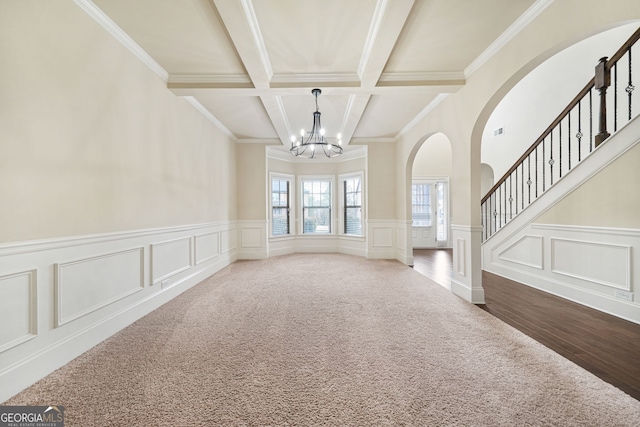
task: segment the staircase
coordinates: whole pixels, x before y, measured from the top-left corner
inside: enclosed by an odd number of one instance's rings
[[[595,75],[531,146],[493,187],[482,200],[482,266],[484,270],[633,322],[640,324],[640,154],[640,107],[634,85],[640,76],[633,68],[633,57],[638,57],[640,27],[610,59],[602,58],[596,67]],[[621,212],[626,212],[625,220],[619,224],[609,219]],[[591,215],[596,208],[601,214]]]
[[[638,115],[638,101],[634,112],[633,58],[637,53],[636,43],[640,37],[640,27],[611,58],[602,57],[596,67],[595,75],[547,128],[481,200],[483,235],[483,241],[488,240],[558,182],[564,176],[590,155],[597,148],[611,136],[609,129],[615,133]]]

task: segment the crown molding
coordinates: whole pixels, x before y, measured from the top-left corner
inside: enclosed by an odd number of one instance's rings
[[[271,83],[272,87],[287,86],[307,86],[310,84],[324,83],[333,86],[360,86],[360,80],[357,74],[353,73],[291,73],[289,74],[274,74],[271,79]]]
[[[364,145],[355,147],[349,146],[344,148],[343,154],[335,157],[329,158],[323,156],[312,159],[294,156],[289,151],[289,149],[283,146],[278,147],[274,146],[266,146],[266,152],[267,158],[275,159],[292,163],[326,163],[343,162],[360,158],[365,158],[367,155],[367,146]]]
[[[173,74],[168,76],[167,83],[182,84],[195,84],[218,85],[244,85],[249,84],[253,87],[251,79],[245,74],[220,74],[216,75],[210,74],[199,75],[195,74]]]
[[[242,138],[234,140],[237,144],[262,144],[268,146],[283,146],[282,141],[278,138]]]
[[[360,145],[372,143],[394,143],[398,140],[393,137],[353,137],[349,143],[350,146],[355,145]]]
[[[449,71],[447,72],[388,72],[381,75],[377,85],[381,86],[389,86],[395,83],[403,84],[410,83],[414,85],[427,85],[450,84],[464,84],[465,80],[465,76],[464,72],[454,71]]]
[[[554,0],[538,0],[532,5],[515,21],[486,49],[468,66],[464,69],[464,75],[467,79],[474,73],[528,25],[548,7],[552,4]]]
[[[100,9],[90,0],[73,0],[77,5],[105,29],[109,33],[124,46],[150,69],[164,81],[167,82],[170,74],[161,66],[113,21]]]
[[[207,119],[212,123],[219,129],[228,137],[235,142],[237,139],[231,131],[227,128],[208,110],[195,98],[192,96],[184,96],[183,98],[188,102]]]

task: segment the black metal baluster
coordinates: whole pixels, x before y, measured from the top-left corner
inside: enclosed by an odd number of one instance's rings
[[[553,184],[553,167],[555,160],[554,162],[553,155],[553,129],[550,133],[550,158],[549,162],[550,166],[550,186],[554,185]]]
[[[578,162],[582,161],[581,160],[581,140],[583,136],[582,132],[581,131],[581,124],[582,126],[581,119],[581,99],[578,103],[578,132],[576,135],[578,139]]]
[[[562,121],[560,121],[559,124],[559,178],[563,177],[562,176]]]
[[[513,204],[512,189],[512,174],[510,174],[509,177],[509,200],[508,198],[509,204],[509,219],[511,220],[513,217],[512,202]],[[505,207],[505,214],[506,212],[506,205]],[[506,220],[505,218],[505,222],[506,224]]]
[[[515,172],[514,170],[515,178],[515,206],[516,216],[518,213],[518,173],[517,175],[518,168],[516,168]]]
[[[504,186],[505,184],[504,197],[504,225],[508,224],[507,223],[507,196],[506,181],[505,179]]]
[[[629,63],[628,68],[628,85],[625,90],[628,94],[628,120],[631,120],[632,116],[632,93],[635,88],[632,83],[632,65],[631,46],[628,49],[628,59]]]
[[[614,85],[614,132],[618,131],[617,130],[617,126],[618,104],[618,91],[617,66],[617,62],[613,65]]]
[[[593,148],[593,104],[592,93],[592,89],[590,89],[589,92],[589,103],[590,119],[589,117],[590,129],[589,149],[589,153],[591,153]]]
[[[538,147],[536,147],[535,152],[535,196],[537,200],[538,194]]]
[[[524,163],[522,163],[521,166],[521,197],[522,209],[524,209]]]
[[[568,169],[570,172],[571,168],[571,110],[568,115],[568,130],[567,134],[568,148]]]
[[[492,213],[493,219],[493,224],[492,231],[491,235],[497,231],[497,205],[495,202],[496,197],[496,193],[495,190],[490,199],[494,201],[491,206]]]
[[[500,229],[502,226],[502,204],[501,200],[502,196],[502,184],[501,184],[498,189],[499,191],[499,196],[497,201],[499,206],[498,214],[499,218],[499,227],[496,231]]]
[[[531,183],[532,185],[531,178],[531,169],[530,171],[531,165],[531,158],[530,154],[527,158],[528,164],[528,179],[527,183],[528,187],[528,204],[532,203],[531,202]],[[536,154],[537,152],[537,146],[536,148]]]
[[[542,142],[542,165],[543,169],[542,174],[542,192],[544,192],[546,188],[546,181],[545,172],[546,168],[545,155],[545,137]]]

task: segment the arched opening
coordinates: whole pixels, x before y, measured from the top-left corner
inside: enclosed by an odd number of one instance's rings
[[[412,242],[413,248],[427,249],[440,248],[450,248],[450,242],[450,182],[452,163],[451,145],[449,139],[442,133],[435,133],[424,141],[414,157],[411,176],[411,188]]]
[[[496,182],[530,146],[594,75],[594,68],[600,58],[612,55],[639,26],[636,22],[604,31],[580,41],[560,51],[538,65],[513,86],[509,90],[499,101],[488,117],[482,133],[481,146],[481,161],[494,169]],[[481,197],[487,192],[483,191]]]
[[[410,206],[408,212],[411,217],[410,245],[413,256],[415,270],[450,289],[450,267],[452,255],[451,246],[451,202],[452,149],[450,139],[440,131],[426,136],[419,141],[413,149],[407,165],[407,184]]]
[[[489,164],[485,163],[481,163],[481,196],[487,193],[495,183],[495,174],[493,168]]]

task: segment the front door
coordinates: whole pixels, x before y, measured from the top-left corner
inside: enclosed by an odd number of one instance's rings
[[[447,186],[445,180],[427,179],[415,179],[412,184],[412,226],[413,248],[434,248],[442,246],[446,246],[447,240],[448,221],[447,208]]]

